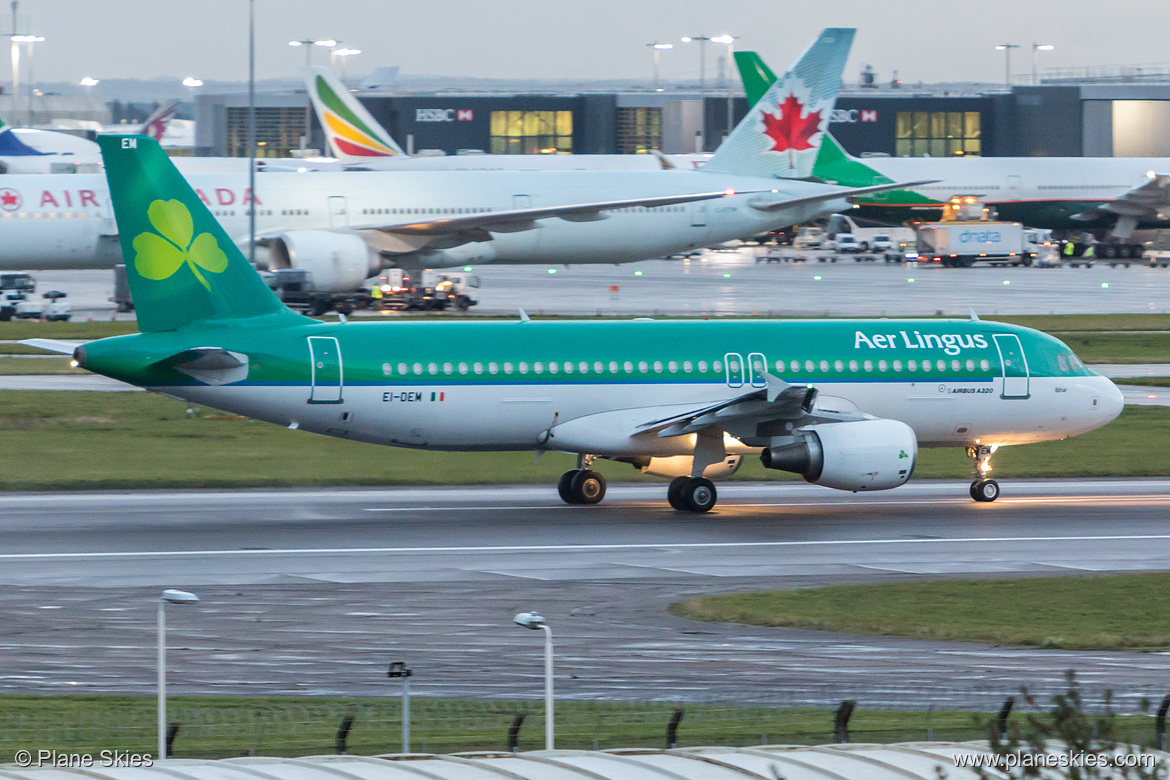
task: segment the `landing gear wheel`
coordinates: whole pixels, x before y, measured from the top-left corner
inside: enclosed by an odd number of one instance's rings
[[[600,473],[589,469],[585,469],[576,472],[569,485],[569,491],[573,499],[573,503],[590,505],[599,503],[604,498],[606,491],[606,481]]]
[[[683,488],[690,479],[689,477],[679,476],[672,480],[668,488],[667,496],[670,506],[674,509],[680,511],[686,511],[688,508],[683,497]]]
[[[565,503],[572,504],[578,503],[575,499],[571,487],[573,479],[577,476],[580,470],[574,469],[564,473],[560,478],[557,486],[560,497]]]
[[[717,492],[713,483],[705,478],[700,477],[691,479],[682,487],[682,495],[687,509],[693,512],[700,513],[706,513],[715,506],[717,499]]]
[[[971,486],[970,491],[971,497],[978,502],[993,502],[999,497],[1000,489],[997,482],[991,479],[975,480]]]

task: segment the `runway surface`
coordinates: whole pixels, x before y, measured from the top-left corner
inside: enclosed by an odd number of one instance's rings
[[[972,306],[983,317],[1012,314],[1139,313],[1170,311],[1170,269],[1097,265],[1090,269],[983,267],[963,269],[853,262],[756,263],[761,248],[747,247],[732,251],[705,251],[702,257],[690,260],[652,260],[622,265],[581,265],[477,266],[474,270],[483,283],[475,292],[478,313],[508,313],[524,307],[530,314],[703,315],[764,314],[792,315],[899,316],[948,315],[967,317]],[[78,319],[129,319],[130,315],[114,315],[112,307],[112,271],[48,271],[34,273],[39,292],[57,288],[68,293]]]
[[[1163,694],[1170,667],[1169,654],[1077,653],[848,636],[684,621],[666,613],[668,603],[701,593],[928,576],[1085,573],[1166,569],[1170,560],[1170,480],[1005,481],[1001,501],[988,505],[971,502],[962,483],[923,482],[883,494],[853,496],[799,484],[723,485],[718,510],[707,516],[680,515],[665,507],[662,487],[615,487],[600,507],[563,506],[550,487],[9,495],[0,497],[0,584],[5,613],[0,638],[0,691],[151,692],[154,604],[162,586],[192,589],[204,600],[171,616],[175,692],[385,694],[384,668],[391,655],[412,661],[420,695],[532,697],[540,695],[540,641],[509,623],[513,613],[534,608],[547,616],[558,641],[558,694],[576,698],[726,700],[825,705],[856,697],[866,705],[992,707],[1023,684],[1042,692],[1060,687],[1065,668],[1076,668],[1092,692],[1113,687],[1125,708]]]

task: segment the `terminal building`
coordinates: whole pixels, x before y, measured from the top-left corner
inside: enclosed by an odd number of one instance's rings
[[[1170,75],[1152,80],[1051,79],[1037,86],[991,87],[986,85],[853,87],[841,93],[829,127],[845,148],[855,155],[924,156],[1170,156]],[[643,153],[655,148],[669,154],[713,150],[748,107],[742,95],[671,91],[641,91],[569,94],[461,94],[446,92],[407,95],[377,90],[358,92],[358,97],[407,152],[416,153]],[[309,126],[308,147],[323,150],[324,138],[302,91],[261,93],[257,99],[258,156],[290,156]],[[247,97],[242,93],[200,95],[197,101],[196,154],[218,156],[246,155]]]

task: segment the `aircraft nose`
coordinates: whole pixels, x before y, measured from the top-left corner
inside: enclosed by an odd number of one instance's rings
[[[1124,407],[1124,398],[1122,392],[1112,381],[1105,377],[1095,377],[1092,388],[1093,394],[1092,403],[1094,404],[1096,413],[1102,416],[1102,424],[1109,422],[1119,416]]]

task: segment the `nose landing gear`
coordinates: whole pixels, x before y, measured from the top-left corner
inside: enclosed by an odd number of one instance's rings
[[[973,464],[974,479],[970,487],[970,495],[975,501],[984,502],[993,502],[1000,496],[1000,488],[996,481],[987,477],[986,474],[991,470],[990,459],[995,450],[993,446],[982,445],[974,447],[968,447],[966,451]]]

